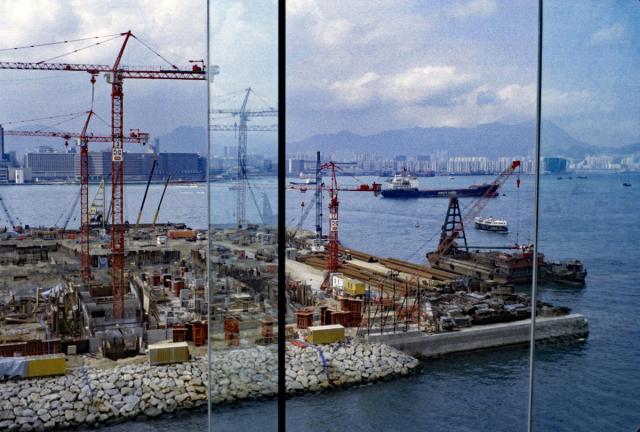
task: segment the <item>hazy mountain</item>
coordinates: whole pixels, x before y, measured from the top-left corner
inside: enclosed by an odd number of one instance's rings
[[[451,156],[483,156],[490,157],[533,155],[535,146],[535,121],[516,124],[491,123],[469,128],[438,127],[424,128],[417,127],[406,129],[389,130],[370,135],[362,136],[345,130],[334,134],[321,134],[312,136],[304,140],[287,144],[288,154],[318,151],[348,156],[358,153],[370,153],[390,158],[396,155],[435,155],[443,152]],[[619,154],[623,149],[614,150],[610,148],[589,145],[572,137],[565,131],[553,123],[547,121],[543,123],[542,136],[542,156],[561,156],[575,158],[582,158],[588,154],[614,153]],[[640,151],[640,146],[628,146],[624,149]]]
[[[206,127],[180,126],[169,133],[158,137],[160,144],[160,151],[171,153],[197,153],[202,155],[206,155],[207,149],[207,142]],[[151,144],[155,141],[152,137]]]
[[[207,150],[207,141],[206,128],[202,127],[180,126],[169,133],[159,137],[161,152],[191,152],[206,156]],[[267,132],[255,132],[249,131],[247,141],[248,153],[269,154],[277,155],[277,133]],[[220,156],[224,155],[224,146],[237,146],[238,135],[233,132],[217,132],[212,135],[212,154]]]
[[[346,131],[330,134],[318,134],[301,141],[287,143],[287,154],[321,151],[351,158],[355,153],[370,153],[390,158],[397,155],[435,155],[443,152],[451,156],[485,156],[490,158],[533,155],[535,143],[535,122],[515,124],[491,123],[469,128],[457,128],[449,127],[396,129],[365,136]],[[542,156],[560,156],[580,159],[589,154],[627,155],[640,153],[640,143],[632,144],[617,148],[590,145],[574,138],[554,123],[545,121],[542,130]],[[169,133],[159,137],[161,152],[191,152],[205,155],[207,151],[206,127],[180,126]],[[6,151],[15,150],[19,156],[28,151],[35,152],[39,146],[49,146],[60,151],[64,150],[63,139],[57,138],[4,136]],[[277,133],[249,132],[248,153],[262,153],[275,154],[277,149]],[[223,146],[237,146],[237,135],[231,132],[213,134],[213,154],[223,155]],[[110,149],[110,144],[92,143],[90,149],[94,151]],[[31,130],[46,129],[44,125],[29,125],[15,130]],[[139,146],[129,145],[127,151],[149,151]]]

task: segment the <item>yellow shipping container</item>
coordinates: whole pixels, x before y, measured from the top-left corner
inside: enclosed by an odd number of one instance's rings
[[[27,358],[27,377],[40,377],[66,374],[66,358],[64,354],[50,354],[52,355],[33,356]]]
[[[308,328],[309,333],[308,337],[308,341],[313,344],[324,344],[342,341],[345,337],[345,330],[342,325],[336,324],[337,325],[312,326]]]
[[[364,295],[365,293],[365,284],[362,282],[350,279],[349,279],[345,281],[344,291],[349,294],[352,295]]]
[[[149,360],[151,365],[155,365],[187,362],[190,358],[189,349],[186,342],[178,342],[174,343],[162,343],[149,345]]]

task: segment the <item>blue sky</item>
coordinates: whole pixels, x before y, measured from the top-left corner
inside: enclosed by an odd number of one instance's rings
[[[297,140],[314,134],[346,130],[366,134],[392,128],[440,126],[468,127],[489,122],[518,122],[535,119],[537,16],[537,0],[385,1],[289,0],[287,4],[288,13],[287,44],[287,140]],[[637,81],[629,71],[638,68],[638,33],[634,25],[640,17],[640,3],[634,0],[604,1],[547,1],[545,17],[545,52],[543,72],[543,117],[554,121],[578,138],[594,144],[617,145],[640,141],[636,119],[640,113]]]

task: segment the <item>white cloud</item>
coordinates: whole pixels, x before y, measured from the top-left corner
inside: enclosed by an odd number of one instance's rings
[[[356,78],[334,82],[328,86],[337,101],[350,107],[361,107],[377,100],[403,105],[420,102],[429,98],[445,94],[470,82],[474,79],[474,75],[457,72],[456,68],[451,66],[421,66],[412,68],[406,71],[385,76],[380,75],[374,72],[368,72]]]
[[[393,75],[385,79],[380,89],[380,93],[383,98],[387,100],[403,103],[408,102],[415,102],[447,92],[473,80],[473,74],[458,73],[455,67],[451,66],[423,66],[413,68],[407,71]]]
[[[622,39],[625,33],[625,28],[621,23],[616,23],[608,27],[603,28],[593,33],[591,37],[591,44],[605,44],[611,42],[617,41]]]
[[[353,26],[349,20],[342,18],[328,21],[322,20],[315,25],[314,26],[312,31],[315,41],[320,44],[329,47],[337,45],[347,40],[353,28]]]
[[[536,84],[532,83],[526,85],[512,84],[504,87],[497,91],[497,95],[501,103],[512,112],[527,116],[535,116],[537,92],[536,93],[537,88]]]
[[[510,84],[498,89],[493,89],[484,84],[473,89],[454,97],[452,105],[442,106],[423,106],[415,104],[406,105],[393,111],[395,118],[404,123],[428,127],[469,127],[492,122],[514,122],[527,120],[535,118],[535,84]],[[496,95],[491,98],[491,103],[478,103],[478,96],[487,94]]]
[[[469,0],[451,7],[451,14],[456,18],[467,18],[476,16],[483,17],[489,16],[496,12],[497,8],[496,0]]]
[[[286,0],[286,10],[287,18],[292,18],[298,16],[302,16],[309,15],[318,19],[321,15],[320,10],[315,0]]]
[[[329,87],[333,92],[336,99],[350,107],[360,107],[369,103],[372,99],[376,92],[375,86],[380,77],[374,72],[368,72],[363,75],[354,79],[334,82]]]

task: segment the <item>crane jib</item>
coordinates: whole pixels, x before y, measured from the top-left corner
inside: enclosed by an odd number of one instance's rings
[[[194,69],[182,69],[178,70],[174,69],[168,70],[160,68],[138,67],[123,66],[115,71],[120,79],[166,79],[189,80],[206,80],[206,72],[200,68]],[[112,66],[107,65],[85,64],[53,63],[10,62],[0,62],[0,69],[37,70],[67,71],[76,72],[86,72],[91,74],[106,73],[114,73]]]

